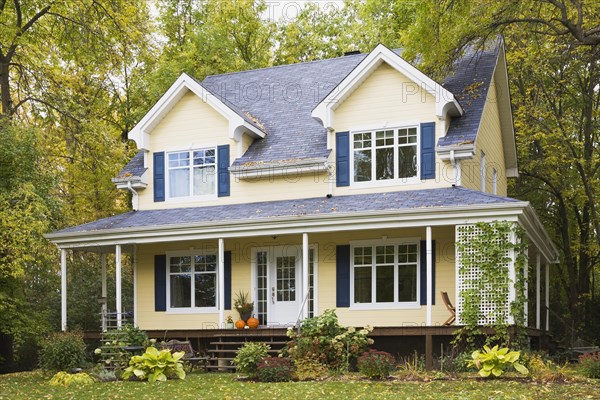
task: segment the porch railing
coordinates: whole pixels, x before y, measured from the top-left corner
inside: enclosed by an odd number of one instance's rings
[[[103,310],[100,314],[101,314],[101,327],[103,332],[110,330],[118,329],[118,323],[120,319],[122,325],[128,323],[133,325],[134,316],[132,311],[127,311],[119,313],[115,311],[107,311]]]

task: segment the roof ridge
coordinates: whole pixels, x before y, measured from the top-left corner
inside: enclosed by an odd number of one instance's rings
[[[300,62],[288,64],[273,65],[273,66],[258,68],[251,69],[240,71],[235,71],[218,74],[211,74],[206,76],[202,82],[205,82],[207,78],[215,77],[219,77],[231,75],[242,74],[252,72],[260,71],[264,70],[277,69],[288,67],[318,63],[328,61],[338,60],[352,58],[359,56],[365,56],[367,53],[361,53],[357,54],[347,55],[337,57],[314,60]]]

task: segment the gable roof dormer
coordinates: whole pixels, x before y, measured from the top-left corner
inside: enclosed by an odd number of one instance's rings
[[[452,93],[413,66],[393,51],[380,44],[359,63],[354,70],[343,79],[312,111],[312,117],[320,121],[328,129],[333,129],[334,121],[334,111],[384,62],[417,84],[436,99],[436,114],[440,119],[445,119],[447,115],[454,116],[459,116],[463,114],[462,108]]]
[[[264,129],[258,120],[240,110],[229,102],[216,96],[200,83],[188,75],[183,73],[133,129],[129,132],[128,137],[136,142],[138,149],[148,149],[148,136],[152,131],[186,93],[192,92],[225,118],[229,123],[228,135],[232,139],[239,142],[243,133],[246,132],[256,138],[264,138],[266,134]]]

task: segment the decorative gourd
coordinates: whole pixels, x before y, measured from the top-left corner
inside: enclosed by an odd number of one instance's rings
[[[243,328],[247,325],[246,324],[243,320],[239,320],[237,321],[236,321],[235,325],[236,329],[245,329]]]
[[[251,317],[246,322],[248,326],[250,329],[254,329],[258,328],[259,324],[259,320],[257,318]]]

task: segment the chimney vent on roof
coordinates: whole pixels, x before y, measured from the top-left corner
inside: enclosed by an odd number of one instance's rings
[[[344,56],[348,56],[361,54],[360,50],[352,50],[354,51],[349,51],[344,53]]]

